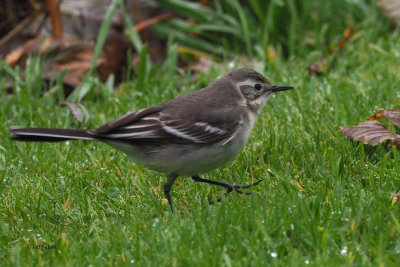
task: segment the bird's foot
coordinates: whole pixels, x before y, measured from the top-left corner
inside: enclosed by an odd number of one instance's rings
[[[265,179],[261,179],[251,184],[243,185],[231,184],[203,178],[197,175],[191,177],[194,181],[207,183],[227,188],[227,192],[224,194],[225,196],[233,191],[238,192],[236,193],[250,195],[251,193],[252,192],[245,191],[245,192],[240,189],[242,189],[251,187],[257,185]],[[219,202],[223,199],[221,197],[217,199],[217,202]],[[215,203],[213,201],[209,203],[211,204]]]

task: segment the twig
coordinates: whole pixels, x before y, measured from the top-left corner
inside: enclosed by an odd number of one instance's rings
[[[133,10],[134,15],[137,17],[139,23],[143,22],[144,20],[140,9],[136,0],[131,0],[131,2]],[[149,38],[148,30],[143,33],[143,38],[145,42],[148,42]]]
[[[135,25],[134,29],[138,32],[139,32],[146,28],[151,26],[161,20],[165,20],[171,18],[175,16],[175,13],[171,12],[167,12],[169,13],[162,14],[146,20],[141,22],[136,25]]]
[[[62,22],[62,17],[61,12],[59,8],[59,2],[56,0],[46,0],[48,7],[48,8],[50,15],[52,27],[52,34],[55,39],[60,39],[63,37]]]

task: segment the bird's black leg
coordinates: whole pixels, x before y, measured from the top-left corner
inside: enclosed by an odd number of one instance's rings
[[[168,178],[166,183],[165,183],[163,188],[164,190],[165,195],[171,208],[171,212],[173,213],[173,209],[172,202],[170,194],[170,191],[172,186],[178,177],[178,175],[176,174],[170,174],[170,176]]]
[[[200,177],[201,176],[195,175],[191,177],[194,181],[207,183],[215,185],[220,186],[227,188],[227,190],[226,195],[234,190],[238,193],[242,194],[243,193],[248,194],[248,195],[252,193],[250,192],[244,192],[239,189],[246,188],[248,188],[256,185],[265,179],[261,179],[251,184],[245,185],[236,185],[223,182],[221,182]],[[220,197],[217,201],[219,202],[221,201]]]

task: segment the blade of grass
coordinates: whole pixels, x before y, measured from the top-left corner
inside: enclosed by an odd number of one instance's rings
[[[97,37],[95,49],[91,67],[87,74],[88,76],[92,75],[95,68],[105,42],[115,13],[118,7],[122,5],[121,0],[113,0],[113,1],[109,7],[106,14],[99,31],[99,33]]]
[[[188,46],[194,48],[198,50],[205,51],[215,54],[222,54],[225,52],[224,51],[223,47],[218,45],[214,43],[211,43],[205,40],[195,37],[183,32],[172,29],[167,25],[163,24],[159,24],[154,28],[156,32],[161,35],[166,36],[173,36],[175,40],[187,45]]]
[[[5,61],[4,60],[0,60],[0,70],[1,70],[5,72],[12,77],[15,82],[19,85],[23,84],[23,82],[19,75],[14,69],[7,65]]]
[[[114,0],[111,4],[108,9],[96,40],[96,44],[93,57],[91,66],[89,70],[85,75],[86,76],[82,79],[82,83],[76,88],[72,92],[67,99],[73,101],[78,102],[83,99],[90,90],[91,87],[89,83],[88,78],[92,76],[96,67],[97,63],[109,31],[112,21],[114,15],[117,9],[120,4],[121,0]]]
[[[291,17],[290,21],[289,32],[289,55],[294,55],[295,51],[295,47],[296,35],[297,31],[298,17],[296,8],[295,3],[293,0],[288,0],[288,4]]]
[[[159,3],[168,9],[176,12],[180,14],[184,14],[187,17],[200,21],[212,21],[213,17],[214,17],[215,13],[212,9],[203,6],[193,2],[177,0],[158,0],[157,2]]]
[[[139,66],[137,72],[137,80],[136,89],[139,91],[143,90],[144,86],[144,84],[147,74],[146,75],[147,65],[147,58],[148,46],[146,45],[145,44],[140,52],[140,57]]]
[[[253,12],[255,13],[260,21],[263,21],[265,19],[265,15],[263,14],[262,9],[260,3],[260,1],[256,0],[250,0],[249,2],[251,7],[252,7]],[[265,6],[265,3],[264,4]]]
[[[168,38],[167,51],[167,58],[161,68],[162,72],[166,74],[164,75],[167,79],[171,79],[171,78],[177,67],[178,57],[178,49],[177,45],[173,44],[174,43],[172,38]]]
[[[253,54],[252,46],[250,36],[250,32],[249,27],[248,20],[244,11],[242,7],[238,1],[236,0],[237,1],[232,1],[232,4],[238,14],[239,17],[242,30],[243,37],[246,45],[246,49],[249,56],[252,56]]]
[[[142,41],[138,33],[135,29],[132,23],[130,18],[127,14],[124,7],[122,1],[121,4],[121,8],[120,8],[126,27],[128,38],[130,39],[134,46],[137,52],[142,51],[143,45]]]

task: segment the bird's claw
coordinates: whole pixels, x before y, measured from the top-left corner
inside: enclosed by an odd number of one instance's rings
[[[239,189],[244,188],[248,188],[257,185],[265,179],[261,179],[251,184],[245,185],[235,185],[227,184],[227,192],[224,194],[225,196],[232,192],[233,190],[238,193],[241,194],[251,195],[253,193],[247,191],[243,192],[243,191]],[[223,197],[219,197],[217,200],[217,202],[221,202],[222,198]],[[214,201],[212,201],[208,203],[211,205],[214,204]]]

